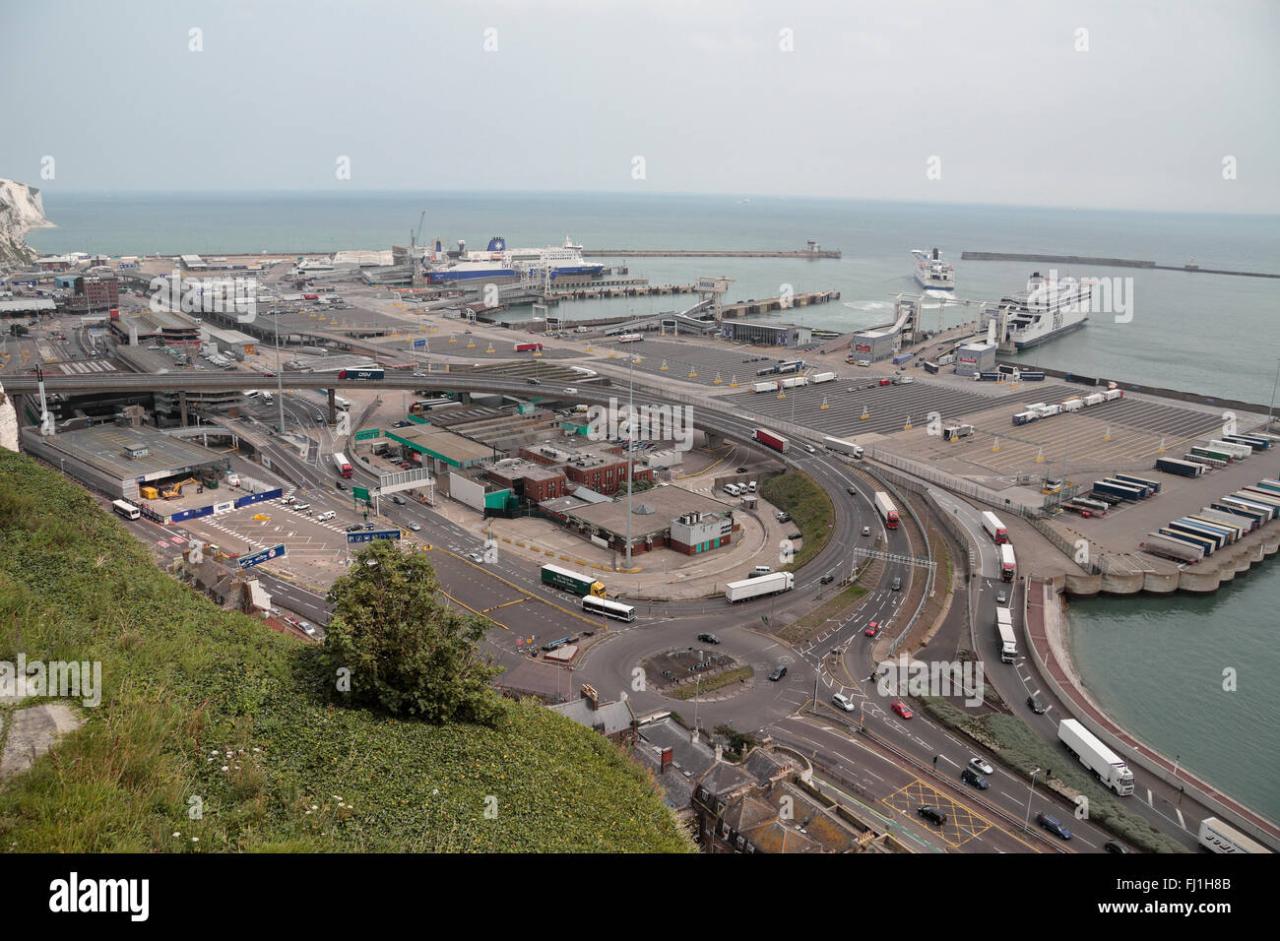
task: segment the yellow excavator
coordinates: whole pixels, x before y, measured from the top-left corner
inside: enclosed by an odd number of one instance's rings
[[[188,478],[168,484],[162,492],[161,490],[161,496],[165,499],[175,499],[182,496],[183,490],[186,486],[199,483],[193,476]]]

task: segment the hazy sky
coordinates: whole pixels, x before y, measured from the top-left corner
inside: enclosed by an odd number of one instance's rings
[[[717,192],[1209,211],[1280,213],[1280,2],[1151,0],[824,2],[509,0],[505,2],[237,2],[0,1],[0,174],[52,190],[465,189]],[[44,157],[53,157],[53,180],[40,178]],[[350,180],[337,179],[341,157],[350,158]],[[1234,158],[1235,179],[1224,179],[1225,159]],[[196,28],[204,51],[191,51]]]

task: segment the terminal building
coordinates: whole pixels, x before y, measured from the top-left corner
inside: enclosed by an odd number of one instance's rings
[[[804,346],[812,342],[812,334],[810,328],[792,324],[760,323],[743,320],[723,320],[720,325],[721,336],[732,341],[763,345],[790,347]]]
[[[633,554],[666,547],[688,555],[700,554],[730,545],[735,532],[741,532],[732,507],[712,498],[673,486],[663,486],[635,494],[631,499],[630,534]],[[574,494],[539,504],[541,514],[602,547],[625,553],[628,525],[628,500],[624,497],[600,500],[598,494],[578,489]]]
[[[994,341],[985,340],[966,343],[958,347],[955,354],[956,359],[955,374],[963,376],[972,376],[982,372],[995,371],[998,346]]]

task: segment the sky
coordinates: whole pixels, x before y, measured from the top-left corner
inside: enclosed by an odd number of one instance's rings
[[[911,2],[668,0],[506,0],[502,2],[379,0],[202,0],[47,0],[32,5],[0,0],[0,176],[69,191],[422,190],[629,191],[721,193],[1208,212],[1280,213],[1280,3],[1272,0],[1064,0],[915,0]]]

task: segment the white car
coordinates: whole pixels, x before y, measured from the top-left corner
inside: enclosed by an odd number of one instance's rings
[[[476,564],[483,564],[485,560],[481,554],[476,552],[472,552],[467,555],[468,560]]]
[[[578,390],[573,387],[568,387],[564,389],[564,394],[574,395],[578,395]]]
[[[322,522],[327,521],[334,518],[337,514],[333,511],[326,511],[314,517],[316,520]]]
[[[986,775],[990,775],[994,773],[994,768],[990,763],[978,756],[973,756],[968,763],[968,767],[977,772]]]
[[[838,708],[846,712],[850,712],[855,711],[856,707],[853,701],[848,697],[841,693],[837,693],[832,696],[832,703]]]
[[[313,637],[317,634],[315,627],[308,622],[303,621],[298,624],[299,628],[305,632],[308,636]]]

